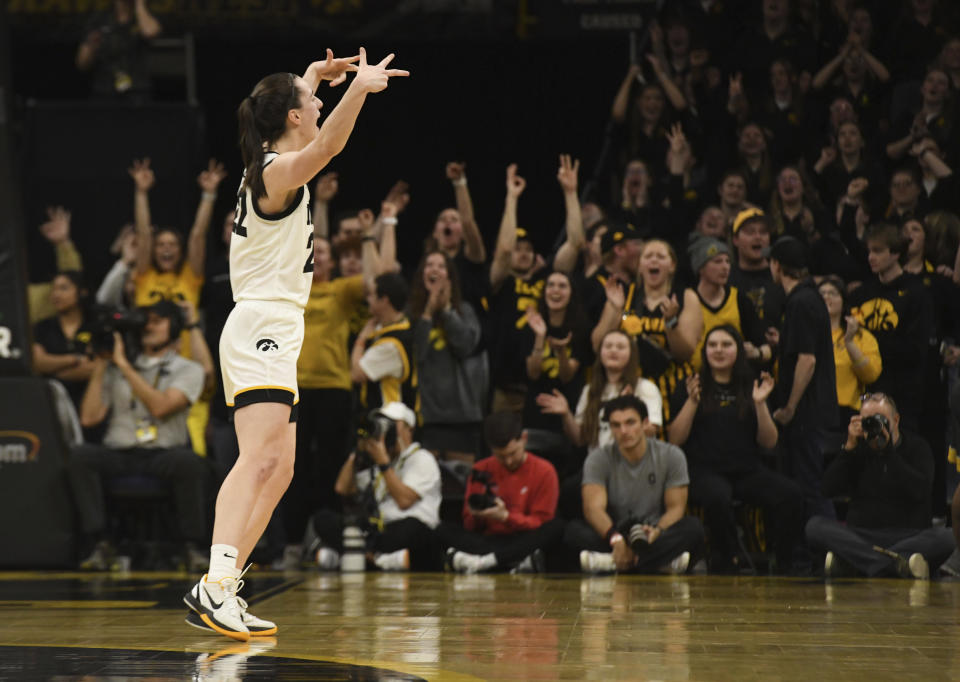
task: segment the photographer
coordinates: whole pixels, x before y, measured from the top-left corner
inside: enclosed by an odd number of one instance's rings
[[[129,360],[123,337],[114,330],[111,355],[97,357],[81,403],[80,418],[84,428],[95,426],[106,420],[107,424],[102,446],[84,444],[72,450],[68,468],[69,479],[76,503],[84,543],[81,568],[102,569],[109,566],[112,550],[104,535],[106,524],[101,478],[133,474],[145,474],[163,479],[171,484],[181,533],[191,565],[206,566],[206,555],[192,548],[191,543],[203,542],[205,534],[203,489],[206,470],[205,462],[190,449],[187,422],[189,407],[201,394],[205,373],[200,365],[178,355],[177,346],[184,323],[180,309],[175,303],[164,301],[146,309],[146,322],[140,334],[141,351]]]
[[[441,496],[440,472],[434,456],[413,440],[413,430],[416,424],[415,412],[401,402],[391,402],[369,414],[358,431],[357,450],[349,455],[336,480],[335,489],[340,496],[354,498],[353,522],[367,530],[367,546],[374,564],[383,570],[407,570],[426,571],[439,569],[440,559],[433,530],[438,525]],[[329,570],[337,568],[342,550],[343,526],[352,525],[349,513],[343,516],[330,510],[319,510],[312,519],[320,545],[315,549],[321,568]]]
[[[558,541],[562,534],[563,522],[555,517],[559,491],[558,476],[549,462],[526,451],[527,434],[523,429],[520,414],[500,410],[484,420],[484,435],[493,455],[476,463],[468,481],[463,510],[463,528],[449,523],[441,524],[438,533],[443,544],[448,547],[447,562],[454,571],[465,573],[510,569],[520,572],[540,572],[544,570],[543,551]]]
[[[579,552],[581,567],[585,572],[611,572],[616,571],[686,573],[692,560],[701,554],[704,541],[704,528],[697,518],[685,515],[689,482],[685,455],[680,448],[646,435],[644,428],[649,422],[646,404],[635,395],[627,394],[606,402],[603,418],[609,423],[614,442],[591,450],[584,464],[582,487],[584,520],[576,520],[568,524],[564,540],[567,546]]]
[[[860,413],[851,418],[845,443],[824,475],[824,493],[829,496],[850,495],[850,502],[845,525],[822,516],[811,517],[806,527],[806,536],[810,545],[827,550],[824,570],[827,578],[853,571],[870,577],[888,575],[927,579],[932,565],[935,570],[953,551],[953,539],[949,529],[930,527],[932,482],[934,462],[927,443],[914,434],[900,429],[900,415],[893,400],[882,392],[863,396]]]

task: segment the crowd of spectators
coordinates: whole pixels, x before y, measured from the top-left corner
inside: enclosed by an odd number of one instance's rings
[[[949,531],[941,527],[955,486],[960,345],[960,202],[954,168],[960,161],[960,14],[951,3],[763,0],[755,22],[747,2],[668,2],[648,33],[647,47],[612,96],[608,138],[587,193],[578,160],[560,155],[556,179],[566,218],[549,253],[536,250],[553,226],[517,224],[526,181],[515,163],[505,169],[504,196],[472,196],[464,161],[445,166],[453,197],[420,197],[438,212],[419,263],[398,263],[396,243],[412,188],[399,181],[374,210],[336,210],[339,177],[327,172],[312,185],[314,234],[311,294],[300,361],[296,470],[263,555],[289,565],[316,560],[327,569],[338,564],[344,519],[356,519],[355,498],[367,495],[370,561],[381,568],[542,569],[544,557],[578,556],[584,570],[740,571],[750,564],[737,530],[739,505],[761,508],[766,530],[758,539],[776,573],[842,570],[921,576],[959,570]],[[151,224],[149,196],[155,173],[146,159],[132,162],[133,226],[124,228],[113,245],[119,260],[92,297],[69,239],[70,212],[53,207],[40,230],[56,246],[61,272],[46,289],[33,288],[34,369],[67,385],[89,440],[71,464],[71,481],[82,510],[85,566],[104,566],[109,554],[95,478],[127,471],[124,461],[139,456],[137,470],[173,480],[184,542],[199,543],[195,494],[182,484],[184,463],[152,464],[190,449],[221,477],[237,454],[218,376],[216,339],[231,305],[227,259],[205,251],[224,168],[213,160],[199,175],[200,202],[189,234]],[[149,310],[137,353],[123,353],[131,336],[102,334],[104,310]],[[504,207],[496,234],[477,225],[474,202]],[[104,31],[90,33],[77,55],[80,67],[93,65]],[[390,421],[392,436],[356,432],[356,423],[374,418]],[[145,23],[139,0],[114,21]],[[227,215],[221,236],[228,248],[235,217]],[[429,169],[403,167],[405,178]],[[166,338],[155,328],[169,318]]]

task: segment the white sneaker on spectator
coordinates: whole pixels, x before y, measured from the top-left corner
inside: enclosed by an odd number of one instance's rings
[[[339,569],[340,565],[340,554],[336,551],[330,548],[321,546],[316,552],[316,562],[320,570],[325,571],[335,571]]]
[[[611,553],[583,550],[580,554],[580,562],[582,571],[589,573],[608,573],[616,571],[616,567]]]
[[[918,580],[929,580],[929,567],[928,563],[922,554],[918,553],[914,553],[909,557],[908,562],[909,570],[912,577]]]
[[[677,575],[685,573],[689,565],[690,559],[690,553],[685,551],[676,557],[669,563],[661,567],[661,572],[668,574]]]
[[[374,564],[382,570],[387,571],[408,571],[410,566],[409,551],[406,549],[402,549],[392,552],[379,554],[374,557]]]

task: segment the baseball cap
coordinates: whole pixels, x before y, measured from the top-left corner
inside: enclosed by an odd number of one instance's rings
[[[794,237],[788,236],[783,236],[776,241],[769,249],[765,249],[765,257],[775,260],[782,266],[799,269],[806,267],[806,247],[801,241]]]
[[[402,421],[412,428],[416,426],[417,419],[414,411],[405,404],[401,402],[396,401],[385,404],[377,411],[382,415],[393,421]]]
[[[732,225],[732,234],[737,234],[741,227],[747,222],[753,220],[758,220],[769,227],[765,214],[760,208],[749,208],[739,212],[735,218]]]
[[[531,242],[533,241],[526,229],[518,227],[516,229],[516,237],[517,241],[525,240]]]
[[[641,240],[642,238],[634,226],[628,223],[624,224],[614,224],[612,223],[607,225],[607,231],[601,236],[601,253],[606,254],[613,250],[614,246],[625,241],[632,240]]]
[[[688,252],[690,256],[691,266],[694,273],[698,272],[707,262],[717,256],[725,254],[729,257],[731,254],[730,249],[725,242],[719,240],[713,237],[701,236],[692,243],[688,248]]]

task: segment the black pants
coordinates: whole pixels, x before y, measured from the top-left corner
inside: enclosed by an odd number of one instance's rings
[[[445,522],[438,527],[437,533],[443,546],[448,547],[471,554],[485,555],[492,552],[495,556],[498,568],[509,569],[514,567],[537,549],[545,551],[560,540],[563,536],[564,522],[559,519],[553,519],[542,524],[539,528],[527,531],[522,531],[508,535],[483,535],[465,529],[458,525]]]
[[[645,573],[654,573],[685,551],[691,552],[691,564],[701,555],[704,543],[704,528],[697,517],[685,516],[669,527],[652,544],[646,544],[633,548],[638,560],[632,572]],[[570,548],[578,552],[585,550],[610,553],[611,549],[608,541],[597,533],[586,521],[576,520],[568,523],[564,535],[564,543]],[[628,521],[618,525],[618,530],[627,538],[633,521]]]
[[[373,535],[367,548],[376,553],[387,553],[404,549],[410,550],[410,568],[414,571],[434,571],[442,569],[442,555],[437,536],[433,530],[416,518],[406,518],[385,524],[383,531]],[[339,552],[343,552],[343,516],[331,510],[321,509],[313,515],[314,528],[323,545]]]
[[[832,502],[822,495],[822,483],[825,466],[825,451],[827,447],[828,431],[825,425],[809,423],[809,418],[799,414],[781,431],[780,440],[784,448],[783,472],[799,485],[805,497],[805,518],[817,515],[835,519],[835,510]]]
[[[951,530],[944,528],[912,529],[871,529],[850,527],[831,519],[815,516],[806,523],[806,536],[809,543],[819,549],[832,552],[862,573],[870,577],[881,575],[896,575],[894,558],[874,549],[875,545],[896,553],[905,558],[914,553],[921,553],[927,561],[932,573],[951,555],[955,547]]]
[[[106,527],[104,496],[101,478],[135,474],[150,475],[171,482],[182,540],[199,542],[205,538],[205,531],[203,494],[207,472],[206,462],[189,448],[143,448],[113,449],[102,446],[84,444],[72,449],[67,469],[68,476],[77,507],[82,532],[88,535],[102,534]]]
[[[689,492],[691,502],[703,508],[705,523],[710,535],[711,569],[719,571],[731,567],[731,558],[738,552],[737,530],[733,507],[734,499],[763,507],[767,514],[769,532],[767,536],[773,542],[779,570],[786,571],[791,567],[793,550],[802,537],[804,504],[802,489],[791,480],[764,467],[752,471],[735,474],[722,474],[706,471],[692,471]]]
[[[299,413],[296,430],[296,456],[292,481],[282,500],[282,515],[288,543],[297,544],[303,538],[308,518],[317,508],[339,509],[339,499],[333,488],[340,470],[347,457],[354,428],[352,417],[352,399],[349,391],[337,389],[300,389]]]

